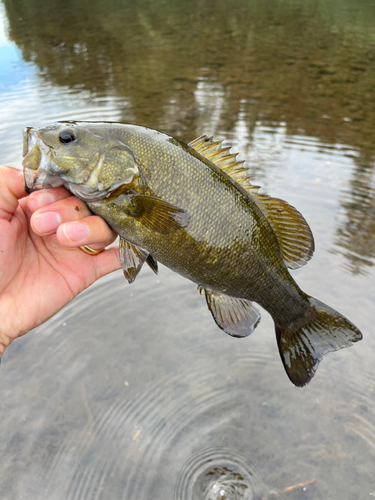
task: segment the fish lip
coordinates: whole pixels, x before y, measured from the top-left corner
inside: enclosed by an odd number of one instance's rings
[[[23,171],[24,175],[25,189],[28,194],[34,191],[39,190],[44,188],[47,175],[47,171],[40,172],[37,170],[33,170],[25,167]]]
[[[25,187],[25,191],[29,194],[34,191],[45,189],[58,187],[64,185],[65,181],[57,175],[51,175],[48,171],[43,169],[33,170],[28,168],[24,168],[23,170]]]
[[[27,155],[29,151],[29,132],[30,130],[34,130],[33,127],[27,126],[28,127],[24,127],[22,131],[23,137],[23,149],[22,156],[24,159]]]
[[[41,139],[40,138],[37,129],[36,129],[32,127],[28,126],[23,128],[22,132],[23,136],[23,150],[22,154],[23,158],[27,158],[26,157],[32,150],[36,144],[36,142]]]
[[[37,129],[30,127],[23,128],[23,161],[22,161],[25,185],[25,189],[28,194],[34,191],[51,187],[58,187],[64,183],[63,179],[51,173],[51,167],[52,163],[51,158],[53,155],[53,148],[45,144],[42,140]]]

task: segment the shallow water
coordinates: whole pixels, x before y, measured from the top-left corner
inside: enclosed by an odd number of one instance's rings
[[[126,284],[120,272],[102,279],[41,327],[16,342],[7,350],[0,368],[1,388],[0,490],[2,499],[97,500],[101,499],[252,500],[271,498],[351,500],[375,495],[375,339],[373,326],[375,306],[375,178],[374,174],[375,92],[375,7],[373,1],[200,1],[68,1],[0,1],[0,162],[20,168],[22,146],[21,129],[65,119],[123,121],[156,128],[188,142],[203,133],[213,134],[238,150],[263,191],[284,199],[299,209],[312,227],[316,244],[315,256],[307,266],[293,273],[302,289],[342,312],[362,330],[365,339],[349,349],[327,355],[308,387],[296,390],[285,376],[277,351],[272,320],[264,311],[262,321],[250,338],[234,340],[217,329],[196,286],[161,266],[158,278],[145,268],[132,286]],[[315,483],[288,493],[283,488],[315,479]]]

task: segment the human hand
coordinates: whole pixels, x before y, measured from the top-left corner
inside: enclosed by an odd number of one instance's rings
[[[117,245],[97,255],[87,255],[77,247],[87,245],[97,250],[112,243],[117,236],[100,217],[92,215],[85,204],[62,187],[34,192],[28,197],[25,191],[22,171],[10,167],[0,166],[0,357],[13,340],[46,321],[76,296],[102,276],[121,268]]]

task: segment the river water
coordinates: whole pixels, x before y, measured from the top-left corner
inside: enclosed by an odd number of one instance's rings
[[[266,311],[254,334],[245,339],[232,339],[217,328],[195,286],[162,266],[157,277],[145,268],[132,286],[126,284],[120,271],[102,279],[46,323],[10,346],[0,366],[0,491],[2,500],[28,499],[79,500],[260,500],[265,498],[347,500],[375,497],[375,144],[375,4],[370,0],[231,0],[187,0],[182,3],[171,0],[64,0],[1,0],[0,5],[0,162],[20,168],[22,148],[21,128],[70,119],[131,122],[160,130],[188,142],[203,133],[216,136],[241,154],[261,191],[286,200],[302,212],[314,232],[316,250],[311,263],[292,274],[303,290],[345,314],[365,335],[360,343],[325,357],[310,385],[296,390],[286,377],[277,351],[273,323]],[[314,480],[312,484],[284,492],[287,487]]]

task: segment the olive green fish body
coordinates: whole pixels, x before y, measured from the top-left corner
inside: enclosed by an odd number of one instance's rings
[[[117,199],[89,204],[91,210],[106,219],[118,233],[136,245],[147,249],[158,261],[204,288],[255,301],[281,319],[283,311],[288,310],[290,314],[289,300],[296,307],[296,299],[299,306],[296,315],[309,306],[303,294],[293,280],[281,258],[278,242],[266,218],[248,195],[217,167],[187,146],[163,134],[133,126],[128,126],[131,132],[120,138],[133,150],[141,170],[141,180],[135,191],[142,194],[158,197],[185,210],[190,216],[187,226],[172,234],[156,233],[132,217],[125,214],[123,208],[126,203],[126,195],[120,195]]]
[[[306,222],[296,210],[285,202],[258,193],[258,189],[250,184],[244,168],[221,144],[204,135],[188,145],[160,132],[132,125],[100,123],[69,122],[36,131],[28,129],[26,133],[26,156],[24,162],[26,184],[32,189],[62,184],[86,201],[91,211],[103,217],[120,236],[120,255],[126,279],[132,283],[145,260],[155,269],[158,261],[199,285],[201,292],[205,294],[208,306],[218,326],[231,335],[247,336],[259,322],[260,314],[253,302],[258,303],[271,314],[275,322],[278,343],[283,363],[289,377],[295,385],[304,386],[312,377],[320,360],[326,352],[345,347],[362,338],[359,330],[340,314],[300,290],[287,269],[300,267],[308,261],[313,251],[313,238]]]

